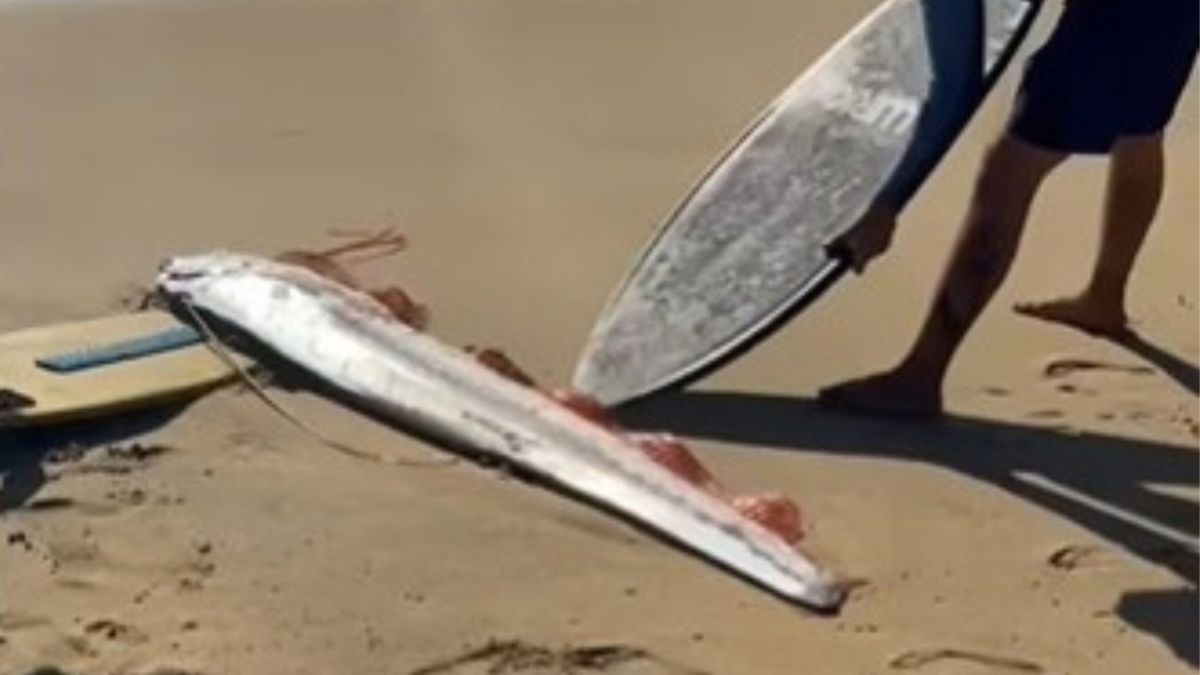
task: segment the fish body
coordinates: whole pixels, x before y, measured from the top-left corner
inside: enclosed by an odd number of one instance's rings
[[[510,380],[481,365],[474,357],[395,320],[383,305],[370,296],[296,266],[252,256],[221,252],[170,259],[161,268],[157,282],[162,291],[228,322],[369,409],[404,426],[520,466],[544,480],[601,505],[785,599],[817,611],[835,611],[845,599],[844,589],[831,575],[782,538],[740,514],[735,508],[668,471],[612,430],[586,420],[539,391]]]

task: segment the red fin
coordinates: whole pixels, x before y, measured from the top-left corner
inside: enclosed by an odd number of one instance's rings
[[[427,307],[415,301],[406,293],[397,286],[369,291],[370,295],[381,304],[385,306],[393,316],[402,322],[418,330],[424,330],[428,326],[430,317]]]
[[[502,351],[492,348],[486,348],[480,349],[469,346],[464,350],[470,353],[483,365],[512,381],[525,386],[532,387],[537,386],[533,378],[526,373],[510,358]]]
[[[554,401],[585,419],[607,429],[615,429],[616,425],[606,408],[594,398],[585,394],[565,388],[556,388],[546,392]]]
[[[767,529],[777,534],[789,543],[797,543],[805,537],[802,514],[797,504],[791,499],[783,495],[773,494],[743,495],[735,497],[731,502],[734,507],[746,517],[758,523]]]
[[[723,490],[715,478],[686,446],[673,435],[662,433],[630,433],[625,436],[635,444],[649,457],[689,483],[719,495]]]

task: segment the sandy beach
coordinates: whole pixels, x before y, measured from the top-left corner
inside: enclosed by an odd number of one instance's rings
[[[1039,197],[1013,273],[978,325],[950,374],[944,420],[905,423],[825,412],[812,402],[819,386],[891,365],[915,334],[955,235],[982,150],[1004,122],[1024,57],[1042,41],[1060,6],[1050,2],[1018,59],[907,210],[893,248],[862,277],[850,277],[753,353],[682,393],[651,400],[624,413],[628,425],[679,433],[730,486],[790,494],[805,512],[805,549],[843,575],[864,581],[838,616],[818,616],[785,604],[594,509],[482,466],[388,467],[336,453],[288,423],[242,387],[232,386],[177,408],[0,438],[0,673],[168,675],[347,673],[467,674],[949,675],[1187,673],[1197,671],[1198,423],[1200,110],[1195,73],[1169,133],[1167,192],[1134,276],[1130,306],[1138,338],[1119,345],[1014,315],[1012,303],[1075,291],[1086,277],[1098,240],[1105,162],[1081,158],[1058,170]],[[105,315],[129,305],[167,256],[223,248],[263,254],[328,244],[331,228],[396,226],[410,237],[412,250],[364,269],[369,280],[400,285],[433,309],[432,332],[449,343],[499,345],[542,382],[566,383],[597,311],[658,222],[756,111],[875,5],[871,2],[528,0],[98,0],[83,2],[0,0],[0,331]],[[307,391],[271,392],[321,433],[386,457],[433,460],[446,453]]]

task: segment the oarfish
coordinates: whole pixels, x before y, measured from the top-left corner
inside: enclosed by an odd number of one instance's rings
[[[369,409],[408,428],[515,464],[550,484],[611,510],[781,597],[814,610],[834,611],[844,602],[846,588],[794,546],[709,493],[685,481],[639,451],[627,438],[591,423],[537,391],[508,380],[463,352],[396,320],[382,304],[364,292],[342,285],[300,267],[258,257],[221,252],[170,259],[161,267],[157,284],[166,294],[205,311],[234,326]]]

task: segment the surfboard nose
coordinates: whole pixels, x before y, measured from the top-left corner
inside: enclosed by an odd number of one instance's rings
[[[577,367],[572,379],[572,389],[583,393],[593,398],[606,407],[616,406],[635,398],[639,388],[636,383],[626,382],[625,378],[608,376],[604,375],[604,369],[600,367],[594,354],[586,353]]]
[[[690,362],[691,349],[680,350],[681,345],[676,340],[673,348],[669,332],[663,329],[670,323],[644,321],[631,324],[628,315],[621,315],[615,322],[602,324],[592,336],[578,361],[572,382],[573,388],[594,398],[607,407],[622,405],[657,391],[670,384],[674,376]]]

